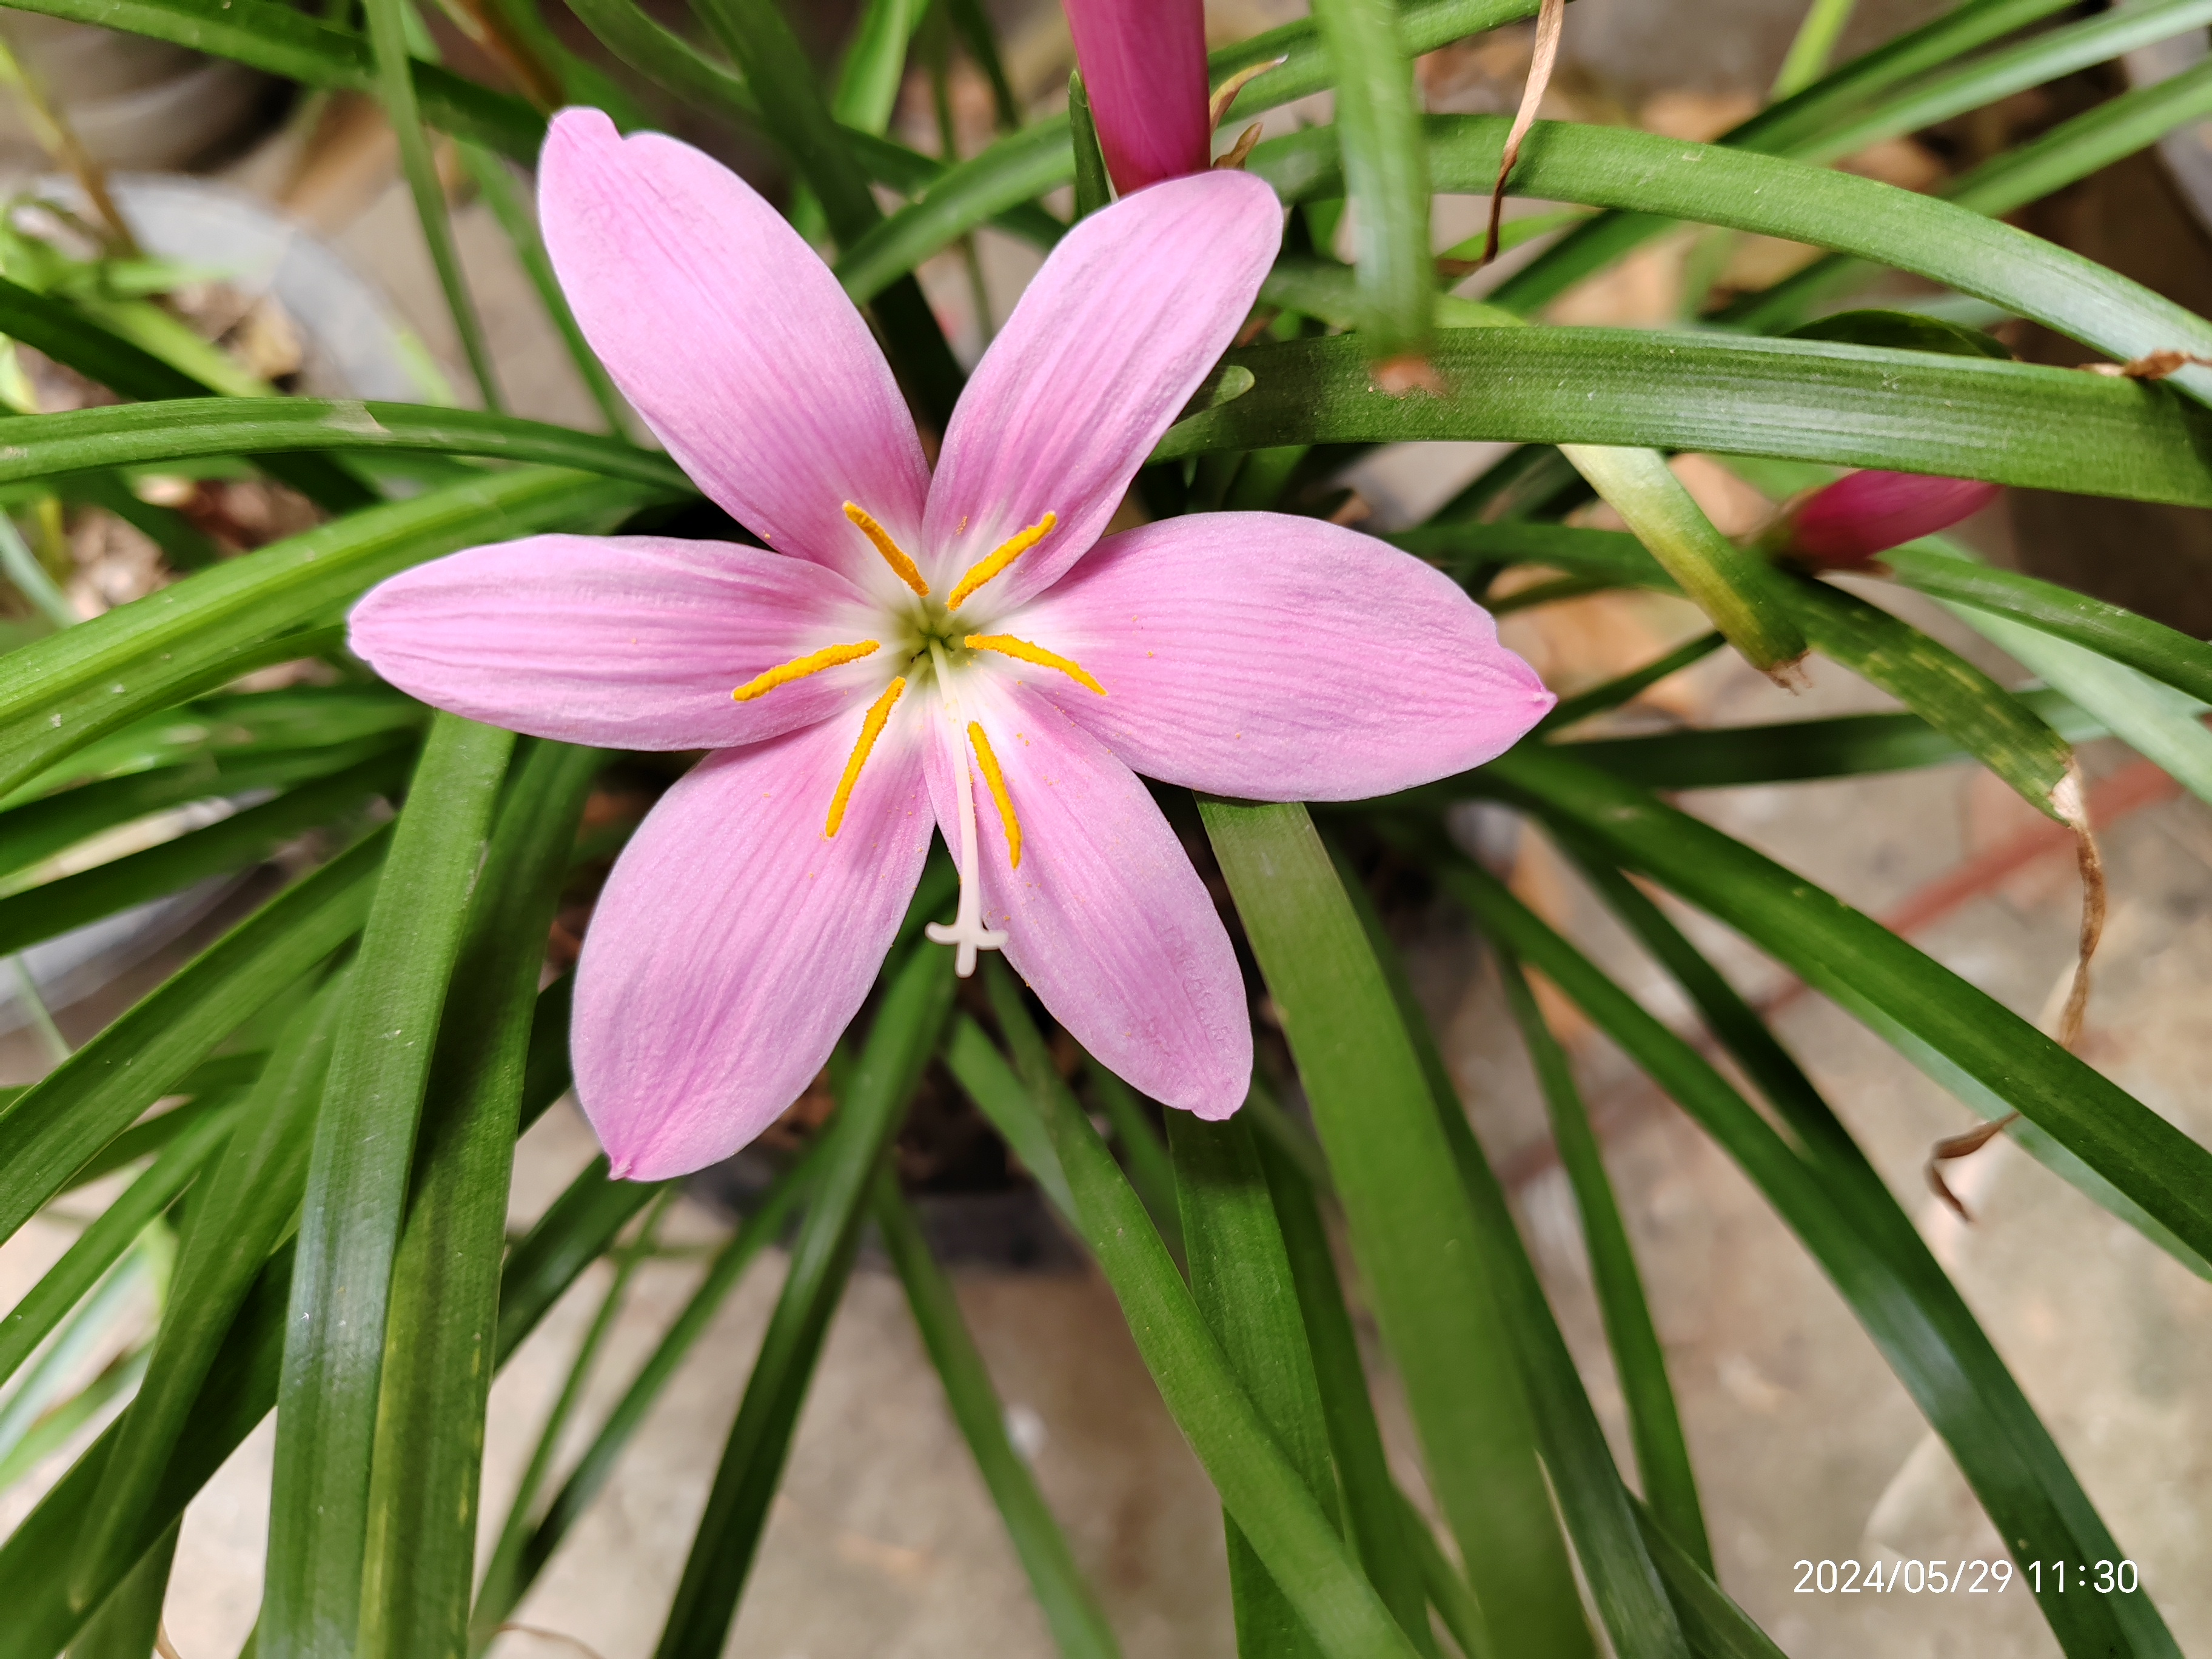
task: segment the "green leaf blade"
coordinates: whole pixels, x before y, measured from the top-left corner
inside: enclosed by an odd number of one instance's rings
[[[952,1412],[1003,1519],[1063,1659],[1120,1659],[1121,1647],[1029,1468],[1007,1437],[1003,1408],[962,1316],[952,1285],[930,1253],[919,1225],[888,1172],[878,1173],[873,1206],[875,1219]]]
[[[1402,1375],[1435,1490],[1448,1515],[1498,1650],[1588,1651],[1591,1644],[1565,1547],[1534,1451],[1534,1428],[1494,1298],[1473,1256],[1476,1225],[1437,1118],[1429,1084],[1331,862],[1301,807],[1243,805],[1205,799],[1200,811],[1286,1029],[1386,1340]]]
[[[443,714],[434,722],[392,837],[392,854],[373,902],[334,1046],[309,1164],[283,1367],[261,1638],[274,1652],[351,1659],[359,1634],[373,1451],[390,1292],[420,1111],[441,1012],[469,908],[469,894],[514,742],[514,734]]]
[[[1170,1112],[1166,1122],[1192,1291],[1205,1321],[1275,1439],[1326,1514],[1335,1520],[1337,1486],[1320,1395],[1284,1239],[1264,1171],[1248,1128],[1237,1118],[1210,1124],[1183,1112]],[[1297,1615],[1232,1519],[1224,1518],[1239,1654],[1297,1659],[1318,1652]]]
[[[535,742],[516,760],[477,884],[426,1088],[426,1121],[404,1231],[393,1259],[369,1488],[360,1651],[368,1656],[459,1655],[466,1650],[485,1419],[497,1327],[500,1263],[538,975],[585,799],[605,757],[594,750]]]

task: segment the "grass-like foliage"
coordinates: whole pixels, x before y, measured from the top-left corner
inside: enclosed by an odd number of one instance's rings
[[[2019,1559],[2117,1559],[2125,1554],[1948,1275],[1835,1109],[1654,893],[1732,929],[2197,1273],[2212,1278],[2212,1155],[2083,1060],[1818,884],[1680,810],[1662,791],[1978,764],[2069,823],[2080,817],[2073,742],[2112,732],[2212,800],[2212,647],[1930,539],[1901,549],[1878,573],[1949,605],[2037,672],[2024,695],[1821,575],[1730,541],[1662,459],[1705,452],[2212,505],[2212,322],[1996,217],[2212,113],[2203,70],[2115,98],[1929,195],[1832,168],[1845,155],[2191,27],[2212,8],[2175,0],[2061,21],[2051,0],[1982,0],[1823,74],[1847,6],[1818,0],[1776,102],[1711,145],[1613,126],[1540,123],[1506,187],[1577,210],[1483,306],[1455,296],[1426,256],[1431,191],[1487,196],[1500,167],[1502,117],[1420,116],[1411,60],[1538,12],[1536,0],[1317,0],[1312,20],[1215,53],[1214,83],[1258,66],[1216,114],[1225,132],[1324,88],[1344,118],[1261,142],[1243,161],[1289,206],[1258,327],[1159,443],[1138,492],[1154,519],[1224,507],[1327,513],[1318,488],[1359,446],[1510,439],[1524,448],[1396,541],[1476,596],[1522,606],[1613,588],[1685,594],[1716,632],[1621,680],[1584,692],[1510,752],[1466,775],[1322,814],[1162,791],[1212,848],[1262,996],[1288,1037],[1244,1112],[1168,1131],[995,961],[957,998],[951,957],[923,927],[952,912],[940,858],[825,1076],[836,1108],[715,1260],[578,1465],[557,1466],[630,1274],[659,1226],[663,1188],[587,1170],[525,1238],[501,1236],[516,1138],[568,1087],[569,985],[540,969],[562,895],[587,896],[637,815],[592,809],[667,786],[667,763],[529,738],[434,712],[380,681],[344,648],[349,605],[376,583],[461,548],[565,530],[684,534],[718,521],[668,456],[631,441],[508,169],[531,161],[557,105],[626,95],[558,42],[531,0],[465,5],[527,97],[435,63],[413,0],[23,0],[23,8],[178,44],[384,102],[483,410],[251,395],[202,343],[145,322],[160,271],[106,255],[72,263],[12,230],[0,330],[113,393],[100,406],[5,421],[0,486],[10,513],[119,513],[162,546],[178,580],[137,602],[72,624],[36,553],[0,520],[11,590],[0,637],[0,959],[283,849],[283,881],[38,1083],[0,1095],[0,1239],[103,1176],[125,1179],[107,1208],[0,1323],[0,1486],[107,1422],[0,1546],[0,1659],[148,1651],[180,1517],[229,1452],[276,1413],[262,1659],[457,1659],[481,1651],[599,1493],[663,1388],[763,1251],[787,1241],[791,1261],[672,1605],[660,1659],[721,1652],[863,1231],[880,1233],[943,1386],[1061,1652],[1109,1659],[1118,1638],[1005,1425],[992,1381],[887,1158],[918,1088],[980,1110],[1113,1288],[1162,1399],[1220,1492],[1241,1653],[1355,1658],[1778,1651],[1716,1582],[1708,1521],[1637,1262],[1572,1069],[1545,1023],[1531,975],[1572,1004],[1740,1167],[1875,1345]],[[963,379],[916,269],[990,226],[1050,248],[1109,189],[1091,115],[1101,98],[1024,124],[978,0],[866,0],[840,69],[817,79],[773,0],[696,0],[689,33],[611,0],[574,11],[628,70],[746,143],[781,149],[796,215],[866,311],[924,426],[941,428]],[[1517,1229],[1363,880],[1380,856],[1463,910],[1490,945],[1523,1032],[1580,1212],[1633,1466],[1610,1451]],[[591,432],[502,410],[435,165],[449,141],[515,240],[606,423]],[[1546,325],[1536,313],[1567,289],[1684,224],[1812,243],[1826,257],[1669,331]],[[1722,730],[1591,737],[1579,727],[1714,649],[1784,676],[1809,650],[1881,687],[1898,712]],[[475,1559],[485,1402],[491,1377],[578,1276],[603,1257],[619,1269],[487,1565]],[[1450,815],[1475,799],[1518,813],[1588,877],[1702,1029],[1667,1024],[1454,841]],[[1899,270],[2122,362],[2154,355],[2172,373],[2091,375],[1957,348],[1939,328],[1795,332]],[[263,476],[297,495],[313,526],[249,551],[228,553],[133,484],[152,471]],[[994,89],[999,136],[964,159],[886,137],[892,94],[963,53]],[[2072,1659],[2178,1653],[2149,1596],[2131,1583],[2044,1588],[2051,1635]],[[1332,1243],[1340,1229],[1418,1438],[1435,1530],[1386,1463]],[[137,1347],[81,1388],[69,1380],[152,1285],[160,1317]],[[1562,523],[1594,490],[1626,532]],[[281,690],[240,688],[271,665],[312,664]],[[1358,258],[1340,264],[1333,232],[1349,198]]]

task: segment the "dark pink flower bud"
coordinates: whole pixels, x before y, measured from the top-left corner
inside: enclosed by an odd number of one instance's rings
[[[1780,555],[1817,568],[1863,565],[1883,551],[1948,527],[1979,510],[1995,497],[2000,487],[1985,482],[1872,470],[1854,472],[1815,492],[1793,508],[1767,539]]]
[[[1203,0],[1063,0],[1106,168],[1117,191],[1124,195],[1168,178],[1205,171],[1212,160]]]

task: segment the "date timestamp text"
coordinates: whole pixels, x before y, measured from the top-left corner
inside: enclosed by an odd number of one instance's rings
[[[2011,1560],[1967,1559],[1954,1562],[1942,1559],[1798,1560],[1795,1593],[1827,1595],[1979,1595],[2004,1593],[2019,1577],[2034,1594],[2136,1594],[2141,1586],[2138,1566],[2131,1560],[2081,1562],[2031,1560],[2022,1565],[2017,1574]]]

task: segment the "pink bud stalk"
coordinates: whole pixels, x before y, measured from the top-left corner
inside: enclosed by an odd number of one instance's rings
[[[1063,0],[1106,168],[1117,192],[1126,195],[1165,179],[1205,171],[1211,163],[1211,139],[1203,0]]]
[[[1816,568],[1844,568],[1864,564],[1883,551],[1947,528],[1979,510],[1996,496],[2000,487],[1986,482],[1874,470],[1856,471],[1810,495],[1787,514],[1765,540],[1781,556]]]

